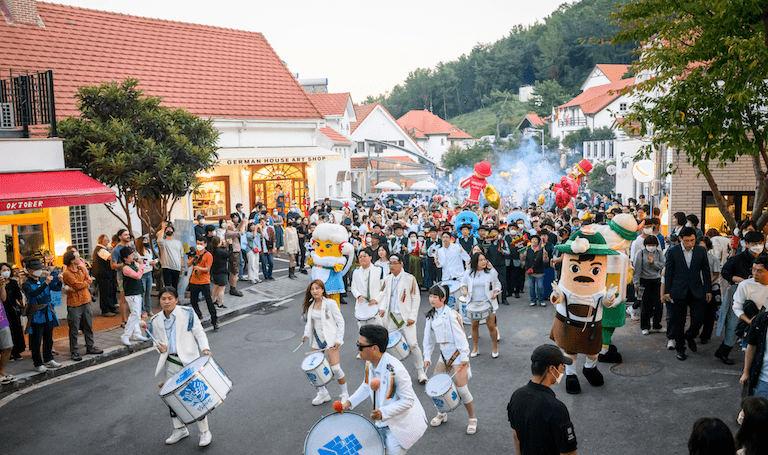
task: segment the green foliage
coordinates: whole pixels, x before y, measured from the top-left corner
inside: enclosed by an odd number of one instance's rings
[[[545,145],[550,151],[554,151],[560,148],[560,140],[558,137],[552,138],[548,135],[545,135]]]
[[[451,146],[447,152],[442,156],[442,165],[450,172],[464,166],[472,167],[476,163],[483,160],[490,160],[494,152],[489,142],[485,141],[480,141],[468,149],[462,149],[456,146]]]
[[[128,229],[132,229],[129,213],[129,203],[135,203],[141,221],[152,233],[159,222],[166,219],[175,202],[199,186],[196,173],[212,168],[217,161],[216,144],[219,134],[212,126],[211,120],[203,120],[182,109],[172,109],[160,105],[161,98],[144,96],[135,79],[126,79],[119,83],[114,81],[97,86],[79,87],[77,96],[81,117],[70,117],[58,122],[59,135],[64,138],[64,149],[66,166],[82,168],[84,173],[117,190],[118,199],[125,216],[124,220],[109,206],[110,210]]]
[[[616,2],[625,3],[629,0],[583,0],[574,4],[564,4],[543,22],[527,27],[520,25],[513,27],[509,35],[493,43],[476,45],[471,52],[449,62],[441,62],[433,69],[419,68],[410,73],[403,83],[395,86],[389,93],[369,98],[370,102],[378,99],[397,118],[410,110],[432,108],[435,114],[444,119],[452,118],[475,110],[489,107],[484,97],[491,97],[493,91],[517,93],[519,86],[547,80],[557,81],[567,93],[576,93],[585,78],[597,63],[631,63],[634,45],[630,43],[616,46],[591,37],[613,36],[619,29],[607,20]]]
[[[556,80],[545,80],[543,81],[536,81],[533,94],[528,101],[528,109],[543,117],[551,115],[552,108],[563,104],[572,98],[572,95],[565,90]]]
[[[562,142],[563,147],[573,149],[580,147],[582,143],[586,141],[607,140],[615,139],[615,133],[608,127],[604,127],[596,129],[593,131],[586,127],[566,135]]]
[[[640,134],[652,137],[652,144],[642,150],[642,158],[648,157],[663,144],[673,147],[704,176],[713,192],[719,208],[731,228],[735,227],[736,221],[726,204],[710,171],[714,166],[723,167],[737,159],[752,159],[757,184],[752,219],[760,230],[768,221],[768,211],[762,211],[768,201],[768,152],[766,148],[768,113],[764,107],[768,94],[768,47],[766,43],[766,27],[761,16],[768,13],[765,0],[701,0],[694,2],[670,2],[663,0],[635,0],[612,14],[612,22],[622,28],[614,40],[620,44],[635,42],[650,43],[642,50],[643,58],[634,63],[635,73],[652,75],[641,80],[628,91],[639,99],[631,108],[632,112],[624,117],[626,123],[639,122],[641,126]]]
[[[606,170],[609,165],[616,165],[616,162],[600,162],[595,164],[592,171],[588,174],[587,183],[587,187],[594,192],[603,195],[607,195],[616,190],[616,175],[609,175]]]

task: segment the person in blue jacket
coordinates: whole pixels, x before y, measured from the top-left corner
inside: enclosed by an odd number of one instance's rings
[[[29,310],[32,314],[29,332],[29,342],[34,366],[37,372],[44,373],[50,368],[58,368],[62,365],[53,359],[53,329],[59,325],[51,297],[51,291],[61,291],[62,285],[56,273],[45,270],[43,265],[38,258],[32,258],[26,261],[27,274],[28,278],[22,285],[22,289],[27,299]],[[40,350],[41,340],[43,347],[42,356]]]

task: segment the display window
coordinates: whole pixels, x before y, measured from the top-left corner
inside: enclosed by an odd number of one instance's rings
[[[717,229],[721,234],[730,235],[731,233],[726,221],[719,209],[712,192],[702,192],[702,208],[703,216],[700,228],[704,232],[711,228]],[[754,192],[722,192],[723,196],[726,202],[729,211],[734,217],[738,221],[751,218],[754,201]]]
[[[217,177],[200,178],[198,179],[201,183],[200,187],[194,192],[192,197],[193,211],[193,219],[201,214],[208,219],[214,220],[228,217],[229,213],[229,176],[215,176]]]
[[[253,173],[251,189],[251,200],[255,202],[263,202],[270,213],[276,207],[280,213],[285,214],[290,207],[292,202],[296,201],[301,207],[307,193],[306,165],[302,163],[297,165],[279,164],[253,167]]]
[[[6,262],[21,267],[22,258],[38,257],[44,264],[50,266],[56,265],[52,237],[50,230],[50,215],[48,209],[39,209],[35,210],[21,210],[0,212],[0,262]]]

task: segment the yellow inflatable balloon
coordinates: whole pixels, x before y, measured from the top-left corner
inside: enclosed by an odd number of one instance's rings
[[[498,209],[500,205],[500,196],[497,190],[492,185],[488,184],[484,190],[484,195],[486,199],[489,203],[494,209]]]
[[[544,206],[546,200],[544,194],[541,194],[538,198],[538,205],[540,206]]]

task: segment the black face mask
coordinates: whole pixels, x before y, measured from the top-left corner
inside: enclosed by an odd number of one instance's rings
[[[165,235],[169,237],[173,235],[173,231],[169,231],[171,230],[167,231],[166,230]]]

